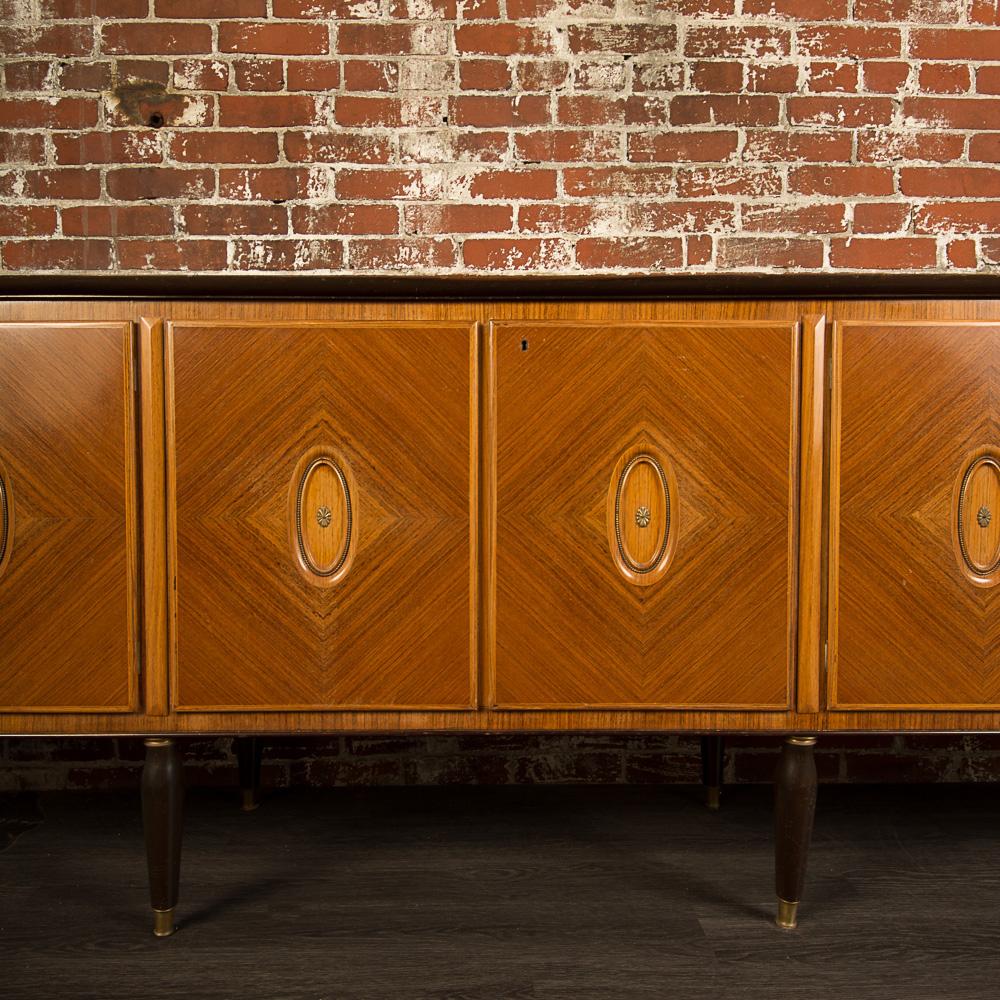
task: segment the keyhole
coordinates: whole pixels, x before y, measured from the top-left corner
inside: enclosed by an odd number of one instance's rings
[[[525,353],[528,349],[528,339],[521,339],[521,351]]]

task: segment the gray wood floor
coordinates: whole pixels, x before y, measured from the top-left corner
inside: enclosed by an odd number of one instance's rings
[[[770,791],[763,787],[727,789],[720,814],[705,811],[696,788],[448,788],[299,791],[271,794],[255,814],[240,813],[235,792],[189,793],[178,934],[161,942],[150,936],[138,797],[74,793],[0,797],[0,995],[6,1000],[90,997],[106,1000],[176,997],[200,1000],[241,997],[454,1000],[465,998],[588,998],[922,1000],[996,1000],[1000,990],[1000,792],[988,786],[821,788],[810,876],[799,932],[788,934],[773,928]]]

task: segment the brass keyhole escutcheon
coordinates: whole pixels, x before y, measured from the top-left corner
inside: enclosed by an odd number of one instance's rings
[[[989,526],[992,517],[990,509],[986,506],[982,506],[977,513],[977,521],[981,529],[985,529]]]
[[[332,512],[328,506],[320,506],[316,513],[316,518],[317,522],[321,528],[327,528],[330,526],[332,519]]]
[[[650,509],[644,505],[637,508],[635,515],[635,521],[639,528],[645,528],[649,525],[651,517]]]

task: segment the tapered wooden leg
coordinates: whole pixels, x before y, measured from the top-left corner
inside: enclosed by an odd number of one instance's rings
[[[723,782],[724,754],[724,738],[718,735],[701,736],[702,778],[708,808],[712,810],[718,810],[720,806],[721,790]]]
[[[165,738],[145,739],[146,755],[142,778],[142,807],[149,875],[150,895],[154,918],[154,935],[165,938],[175,932],[174,915],[178,899],[182,828],[183,789],[181,756],[174,740]]]
[[[790,736],[785,740],[775,779],[775,837],[776,889],[778,900],[777,926],[790,930],[796,928],[798,907],[802,897],[810,839],[812,834],[817,793],[817,775],[814,757],[815,736]]]
[[[242,807],[244,811],[253,811],[258,807],[261,763],[261,748],[259,740],[255,737],[241,737],[236,740],[236,751],[239,767],[239,772],[242,795]]]

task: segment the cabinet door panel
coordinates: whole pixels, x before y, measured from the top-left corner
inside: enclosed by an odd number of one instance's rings
[[[474,700],[476,443],[476,335],[468,324],[236,323],[172,323],[167,332],[172,559],[176,591],[173,595],[172,700],[179,709],[464,708]]]
[[[130,324],[28,324],[0,324],[0,478],[3,482],[0,521],[0,711],[126,711],[135,707],[137,606],[133,365],[133,331]]]
[[[996,707],[1000,705],[1000,578],[996,567],[1000,508],[1000,393],[995,372],[1000,364],[1000,324],[927,322],[841,322],[834,327],[834,385],[832,423],[829,634],[831,706],[842,709]]]
[[[793,631],[799,331],[797,323],[648,323],[639,324],[494,323],[493,331],[496,391],[495,702],[500,707],[789,707]]]

